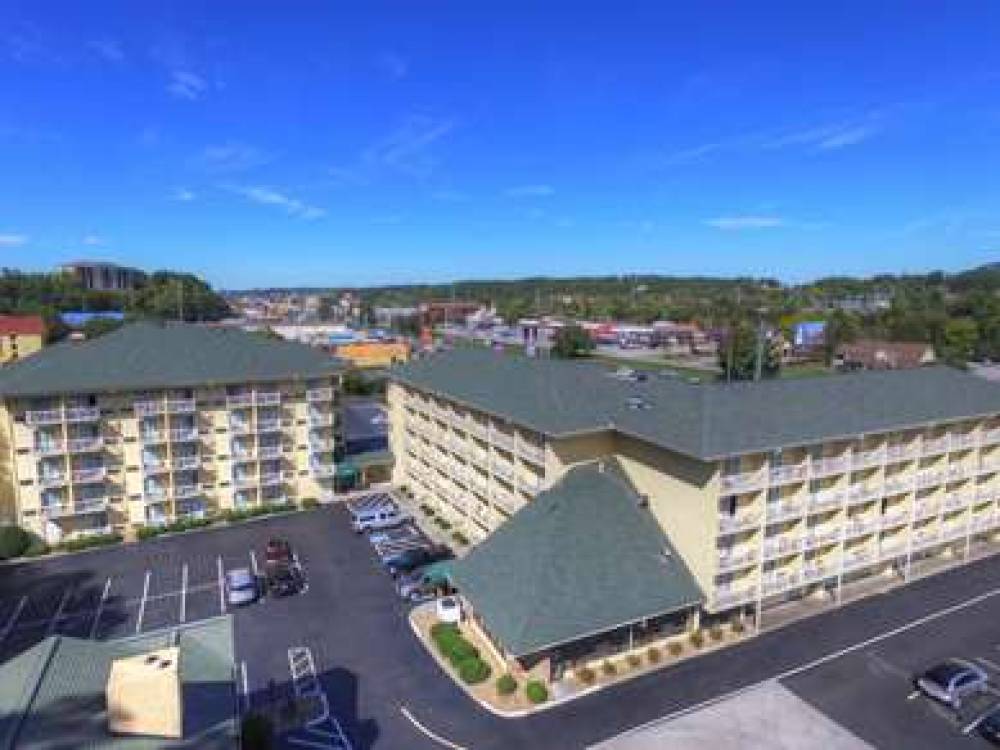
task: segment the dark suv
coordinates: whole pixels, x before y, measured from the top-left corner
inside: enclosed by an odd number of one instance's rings
[[[266,590],[269,596],[283,597],[297,594],[302,588],[302,577],[297,567],[278,561],[274,561],[267,564],[265,570],[265,580]]]
[[[420,547],[404,550],[385,559],[384,562],[391,575],[395,576],[402,573],[408,573],[419,567],[443,560],[449,559],[453,557],[451,550],[444,546],[432,546],[430,547]]]

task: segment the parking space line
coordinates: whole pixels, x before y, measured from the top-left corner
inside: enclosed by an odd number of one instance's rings
[[[109,595],[112,579],[108,576],[102,594],[95,612],[95,614],[89,634],[89,638],[93,639],[95,638],[104,607]]]
[[[17,620],[28,601],[28,598],[25,594],[19,601],[7,622],[0,636],[0,643],[3,643],[13,629]]]
[[[259,571],[255,552],[252,548],[249,552],[249,556],[250,558],[252,571],[255,578],[259,576]]]
[[[981,722],[995,710],[997,706],[991,706],[990,708],[984,711],[973,719],[970,723],[963,727],[961,731],[963,735],[967,735],[977,728]]]
[[[973,661],[974,661],[996,672],[1000,673],[1000,665],[993,661],[984,657],[974,657]]]
[[[222,559],[220,555],[217,559],[218,580],[220,608],[221,614],[225,614],[226,610],[225,601],[225,595],[224,576]]]
[[[188,577],[188,566],[185,562],[182,567],[182,581],[180,599],[180,606],[179,621],[182,625],[186,619],[186,600]]]
[[[151,575],[151,571],[147,570],[145,576],[142,596],[138,613],[135,631],[137,633],[141,632],[142,623],[147,599]]]
[[[242,700],[244,711],[248,712],[250,708],[249,697],[248,680],[246,664],[246,660],[242,660],[240,665],[242,689]]]
[[[71,586],[65,590],[56,611],[50,620],[46,631],[46,635],[51,635],[54,631],[62,617],[66,604],[73,594],[74,588]]]
[[[464,746],[455,743],[433,732],[416,719],[406,706],[400,706],[400,710],[403,716],[420,732],[438,744],[451,750],[467,750]]]
[[[293,549],[292,554],[293,563],[299,574],[301,585],[301,589],[299,593],[306,593],[309,589],[309,584],[304,572],[304,569],[301,563],[297,552]]]

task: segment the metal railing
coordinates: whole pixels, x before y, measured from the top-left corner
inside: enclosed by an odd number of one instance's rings
[[[851,464],[853,468],[865,468],[883,463],[886,457],[886,452],[884,448],[877,448],[866,451],[856,452],[851,456]]]
[[[196,404],[194,399],[169,399],[166,403],[168,413],[193,413],[196,409]]]
[[[769,473],[770,480],[772,484],[777,484],[804,480],[808,474],[808,465],[805,463],[795,465],[788,465],[772,468]]]
[[[757,470],[757,471],[737,473],[724,475],[720,477],[720,485],[723,492],[726,493],[746,491],[757,489],[765,485],[767,475],[764,470]]]
[[[100,512],[107,510],[108,504],[108,497],[94,497],[72,503],[50,504],[42,504],[41,508],[43,515],[49,518],[65,517],[75,515],[81,515]]]
[[[307,401],[312,402],[320,402],[331,401],[333,397],[333,389],[330,387],[321,387],[319,388],[315,388],[307,389],[306,394]]]
[[[73,482],[78,484],[103,481],[106,475],[106,468],[102,466],[100,467],[91,467],[72,470],[72,478]]]
[[[719,513],[719,527],[721,532],[726,533],[730,533],[753,528],[759,525],[760,516],[756,513],[740,513],[735,515],[731,515],[726,513]]]
[[[68,451],[72,453],[80,453],[101,450],[104,446],[104,440],[100,435],[96,436],[70,438],[67,442]]]
[[[164,401],[155,400],[144,400],[134,402],[133,407],[135,413],[137,417],[154,416],[164,413],[165,408]]]
[[[67,407],[65,410],[65,417],[67,422],[74,422],[95,421],[99,419],[100,415],[100,410],[96,407]]]

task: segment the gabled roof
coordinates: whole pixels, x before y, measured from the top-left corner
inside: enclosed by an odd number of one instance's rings
[[[43,335],[45,331],[44,319],[40,316],[34,315],[0,315],[0,334]]]
[[[236,735],[233,706],[233,641],[231,617],[225,616],[175,628],[109,641],[98,641],[53,635],[0,666],[0,750],[19,748],[81,748],[89,750],[144,750],[197,747],[206,750],[221,750],[235,747]],[[105,689],[112,662],[121,657],[132,656],[176,644],[181,650],[181,677],[184,718],[184,739],[173,741],[155,737],[109,735],[107,728]]]
[[[329,375],[341,369],[340,361],[319,350],[303,345],[236,330],[181,323],[136,322],[91,340],[80,342],[64,341],[0,370],[0,396],[29,396],[64,393],[122,391],[205,385],[304,379]]]
[[[452,581],[511,655],[524,656],[642,620],[684,609],[704,600],[696,582],[649,510],[641,506],[641,498],[613,462],[594,462],[571,468],[553,487],[541,493],[463,558],[452,563]]]
[[[617,378],[609,367],[594,363],[504,354],[483,349],[456,349],[392,368],[389,377],[554,437],[611,429],[702,460],[759,451],[1000,414],[1000,385],[969,373],[941,366],[898,371],[867,371],[808,378],[729,383],[691,383],[666,372],[652,373],[642,382]]]

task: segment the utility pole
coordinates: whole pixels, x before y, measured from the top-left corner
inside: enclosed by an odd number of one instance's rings
[[[759,381],[762,376],[762,371],[764,348],[764,325],[763,318],[760,318],[758,325],[756,339],[755,363],[754,380]]]

